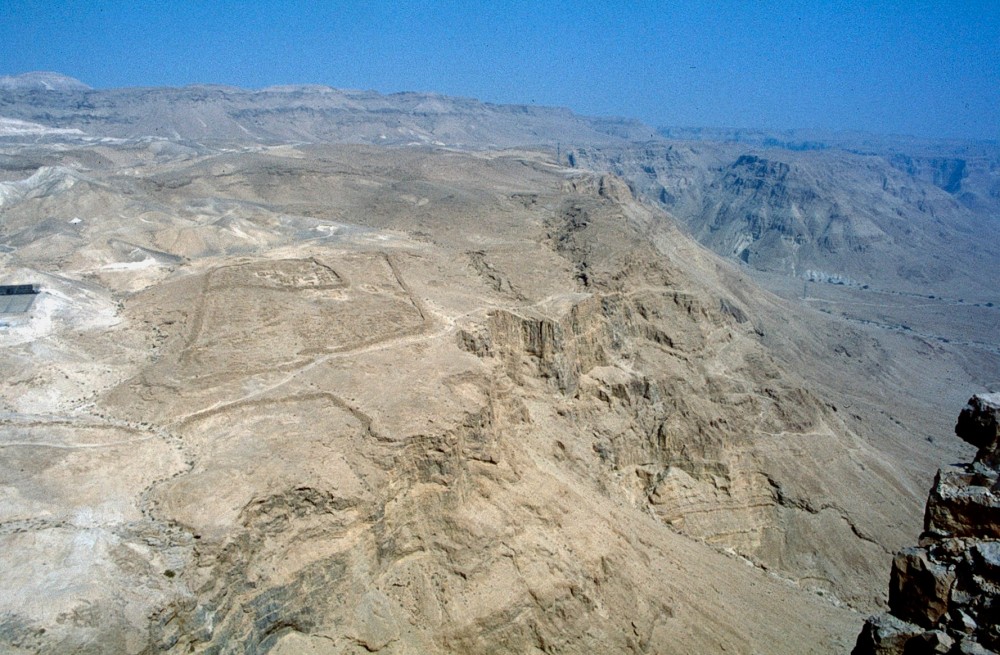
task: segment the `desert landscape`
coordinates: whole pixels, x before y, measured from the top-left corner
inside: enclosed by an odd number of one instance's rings
[[[918,542],[926,504],[938,468],[973,460],[982,444],[955,436],[955,419],[972,395],[1000,391],[1000,287],[1000,147],[832,135],[658,131],[633,120],[583,117],[561,109],[496,105],[432,94],[383,94],[307,86],[249,90],[218,86],[100,90],[52,73],[0,78],[0,284],[37,284],[29,308],[0,315],[0,650],[13,653],[849,653],[869,616],[896,609],[889,584],[897,552]],[[927,652],[994,652],[995,619]],[[975,604],[982,624],[998,606]]]

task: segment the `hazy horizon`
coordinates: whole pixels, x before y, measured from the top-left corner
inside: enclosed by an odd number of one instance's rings
[[[54,70],[97,88],[221,84],[253,89],[295,83],[391,92],[411,91],[470,97],[487,102],[568,107],[577,114],[635,118],[653,126],[788,130],[852,131],[934,138],[1000,139],[1000,5],[970,2],[961,6],[837,3],[816,7],[790,7],[776,3],[653,3],[640,6],[581,3],[441,3],[425,2],[359,7],[348,3],[294,2],[242,8],[238,4],[181,2],[164,6],[114,1],[81,6],[15,0],[4,4],[0,36],[7,45],[0,57],[0,75]]]

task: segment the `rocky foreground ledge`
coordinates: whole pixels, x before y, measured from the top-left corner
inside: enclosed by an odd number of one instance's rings
[[[975,395],[960,415],[955,429],[958,436],[980,449],[973,463],[938,471],[927,502],[923,532],[918,546],[901,550],[894,559],[889,590],[889,612],[869,619],[859,635],[853,655],[987,654],[1000,652],[1000,394]]]

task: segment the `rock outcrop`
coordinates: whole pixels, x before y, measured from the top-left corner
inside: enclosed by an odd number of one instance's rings
[[[956,432],[960,438],[980,448],[973,463],[939,471],[927,501],[924,530],[919,546],[899,551],[893,562],[889,595],[890,613],[870,618],[859,636],[853,655],[882,655],[927,653],[982,654],[1000,651],[1000,394],[975,395],[959,416]]]

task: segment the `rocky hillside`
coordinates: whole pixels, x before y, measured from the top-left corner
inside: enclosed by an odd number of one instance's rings
[[[871,336],[813,313],[800,316],[680,233],[660,212],[636,202],[620,179],[564,169],[537,151],[472,154],[409,148],[290,146],[237,151],[145,141],[59,147],[32,144],[8,153],[12,163],[49,162],[31,175],[4,183],[4,278],[39,282],[44,289],[29,316],[10,317],[2,333],[3,558],[0,638],[10,652],[309,652],[461,653],[472,652],[845,652],[862,617],[882,604],[881,573],[919,521],[920,474],[953,452],[919,438],[923,416],[916,402],[885,415],[878,400],[910,377]]]
[[[980,272],[1000,263],[1000,246],[992,235],[1000,225],[1000,152],[991,144],[931,142],[913,139],[798,132],[776,134],[743,130],[654,130],[633,120],[582,117],[560,108],[497,105],[433,94],[403,93],[389,95],[316,86],[290,86],[253,90],[207,85],[174,88],[90,89],[77,81],[51,72],[6,77],[0,87],[0,136],[30,131],[39,137],[67,139],[74,129],[84,137],[157,138],[186,143],[366,143],[376,145],[431,145],[474,149],[545,144],[571,166],[619,175],[642,199],[658,203],[683,222],[697,239],[720,254],[741,260],[752,268],[797,278],[999,303],[991,287],[983,284]]]
[[[855,655],[900,655],[907,653],[989,654],[1000,651],[1000,393],[974,396],[960,415],[955,431],[960,437],[979,449],[973,463],[939,471],[927,501],[923,532],[919,546],[899,551],[893,562],[889,596],[890,612],[868,619],[853,651]]]

